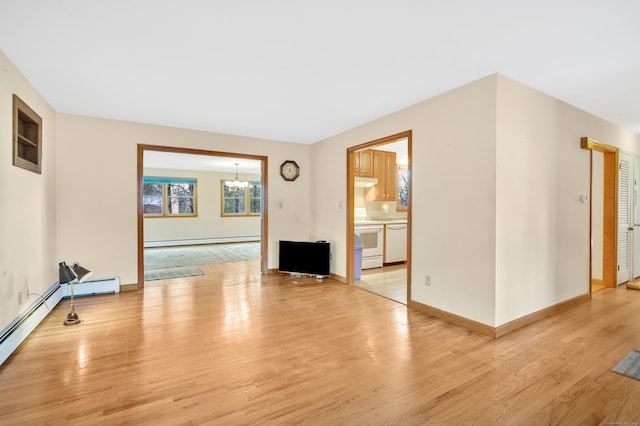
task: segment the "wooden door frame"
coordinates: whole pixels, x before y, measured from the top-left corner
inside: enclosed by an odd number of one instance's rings
[[[347,148],[347,215],[347,254],[346,258],[347,264],[347,284],[354,284],[354,198],[355,192],[354,188],[355,170],[355,152],[367,148],[371,148],[391,143],[407,137],[408,172],[408,195],[407,220],[407,306],[411,300],[411,246],[412,198],[412,130],[408,130],[403,132]]]
[[[268,178],[268,157],[264,156],[197,149],[140,144],[137,144],[137,196],[138,200],[137,213],[137,234],[138,278],[137,289],[144,289],[144,224],[143,201],[144,151],[156,151],[174,153],[222,157],[243,158],[261,161],[261,184],[262,200],[261,231],[261,274],[268,274]]]
[[[593,208],[593,150],[602,153],[604,157],[604,173],[603,222],[603,286],[610,288],[617,288],[617,261],[618,195],[618,179],[619,149],[610,145],[600,142],[588,137],[582,137],[581,142],[581,148],[590,151],[590,222],[589,233],[590,237],[589,278],[589,293],[592,293],[592,263],[593,249],[592,245],[593,237],[592,224]]]

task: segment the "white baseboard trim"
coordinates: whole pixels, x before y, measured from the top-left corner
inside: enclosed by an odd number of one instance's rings
[[[173,240],[151,241],[145,241],[143,245],[145,248],[156,247],[164,247],[175,246],[190,245],[213,244],[222,243],[245,242],[259,242],[261,237],[258,235],[254,236],[225,237],[211,238],[191,239]]]

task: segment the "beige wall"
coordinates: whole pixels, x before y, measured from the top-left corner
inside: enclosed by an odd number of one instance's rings
[[[631,152],[640,152],[639,136],[500,75],[493,75],[312,145],[312,155],[316,162],[313,182],[315,195],[312,201],[316,236],[334,242],[333,271],[346,276],[346,148],[407,130],[413,130],[412,269],[412,298],[416,301],[494,327],[588,292],[589,260],[589,205],[578,201],[580,194],[589,194],[589,152],[580,149],[580,137],[587,136]],[[431,276],[431,286],[425,286],[425,275]]]
[[[346,199],[346,148],[408,130],[413,130],[412,269],[412,297],[416,301],[487,324],[493,324],[495,309],[495,150],[496,76],[491,76],[312,145],[312,156],[315,161],[313,184],[313,220],[316,237],[331,241],[334,245],[333,271],[342,276],[346,276],[346,226],[347,222]],[[431,276],[431,287],[425,286],[425,275]]]
[[[144,176],[174,177],[197,178],[197,217],[148,218],[144,219],[144,242],[208,239],[231,237],[260,237],[261,216],[225,217],[221,216],[221,180],[233,179],[234,175],[190,170],[173,170],[144,168]],[[260,181],[260,175],[250,174],[240,174],[239,179],[249,181]]]
[[[604,241],[603,237],[604,221],[604,154],[597,151],[592,151],[592,189],[591,193],[592,215],[591,223],[592,237],[592,279],[603,280],[603,247]]]
[[[55,192],[56,172],[55,154],[56,150],[56,113],[0,50],[0,199],[4,201],[0,213],[0,330],[8,325],[41,294],[57,281],[57,260],[55,251],[56,235],[56,196]],[[25,102],[42,118],[42,174],[37,174],[12,165],[13,152],[12,131],[13,94],[17,94]]]
[[[549,306],[589,292],[589,203],[580,203],[580,194],[590,194],[590,161],[589,152],[580,148],[580,138],[586,136],[631,152],[640,152],[640,137],[592,115],[516,82],[503,76],[498,76],[497,198],[496,295],[496,325],[500,325]]]
[[[60,165],[67,164],[69,159],[75,160],[72,166],[58,168],[57,190],[58,206],[58,253],[62,258],[76,259],[94,271],[95,279],[119,276],[122,284],[137,283],[137,144],[157,145],[268,156],[268,206],[269,214],[268,243],[269,268],[277,268],[278,239],[307,240],[310,233],[309,213],[310,169],[309,146],[305,145],[119,121],[58,114],[58,142],[57,159]],[[279,175],[279,164],[288,159],[297,161],[301,169],[301,176],[295,182],[285,182]]]

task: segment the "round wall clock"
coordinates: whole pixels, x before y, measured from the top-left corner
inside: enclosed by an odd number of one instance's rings
[[[280,173],[285,181],[292,181],[296,180],[299,175],[300,169],[296,162],[291,160],[287,160],[281,164],[280,169]]]

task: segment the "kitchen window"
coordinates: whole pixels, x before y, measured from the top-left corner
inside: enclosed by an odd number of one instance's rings
[[[155,217],[197,217],[196,205],[197,179],[193,178],[159,177],[145,176],[143,184],[143,209],[144,217],[150,218]]]
[[[405,166],[399,166],[398,169],[397,181],[398,191],[396,210],[399,211],[407,211],[408,207],[409,198],[409,194],[408,192],[409,188],[408,181],[409,177],[408,168]]]
[[[257,216],[261,214],[261,183],[257,181],[241,181],[221,180],[221,216]]]

